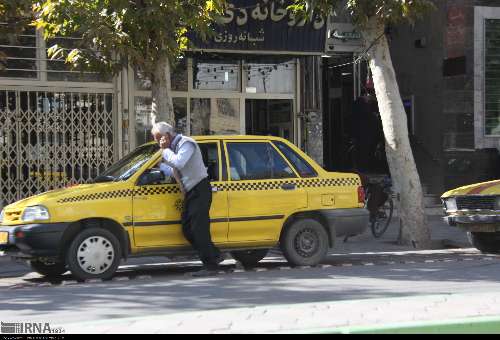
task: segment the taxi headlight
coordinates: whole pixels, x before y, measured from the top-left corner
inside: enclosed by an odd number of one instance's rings
[[[50,218],[49,212],[47,208],[43,206],[34,206],[30,207],[27,207],[24,211],[22,217],[23,222],[39,221],[44,220],[49,220]]]
[[[2,209],[0,213],[0,224],[3,223],[5,209]]]
[[[445,200],[446,210],[449,211],[455,211],[459,210],[457,208],[456,198],[450,198]]]

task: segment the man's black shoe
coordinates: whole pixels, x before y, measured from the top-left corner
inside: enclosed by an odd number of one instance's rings
[[[224,261],[225,261],[225,258],[222,254],[218,256],[215,261],[217,265],[218,265]]]
[[[191,274],[192,277],[206,277],[215,276],[218,274],[218,270],[216,269],[212,269],[204,268],[200,270]]]

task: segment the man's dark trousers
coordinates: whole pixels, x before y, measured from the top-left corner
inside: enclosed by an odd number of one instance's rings
[[[210,232],[210,221],[209,212],[212,200],[212,194],[211,185],[206,177],[185,195],[184,206],[182,214],[182,227],[185,238],[190,242],[193,247],[199,254],[201,260],[207,269],[217,269],[217,260],[220,255],[219,251],[212,242]]]

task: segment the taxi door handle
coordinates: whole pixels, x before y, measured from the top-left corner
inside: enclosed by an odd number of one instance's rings
[[[281,188],[284,190],[294,190],[296,189],[296,185],[293,183],[286,183],[281,186]]]
[[[134,200],[146,200],[149,198],[146,196],[138,196],[134,197]]]

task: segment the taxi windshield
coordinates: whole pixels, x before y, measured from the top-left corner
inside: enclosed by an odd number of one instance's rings
[[[158,144],[148,144],[139,147],[116,163],[114,164],[107,170],[95,179],[95,183],[104,182],[119,181],[126,180],[133,176],[138,170],[154,156],[159,149]]]

